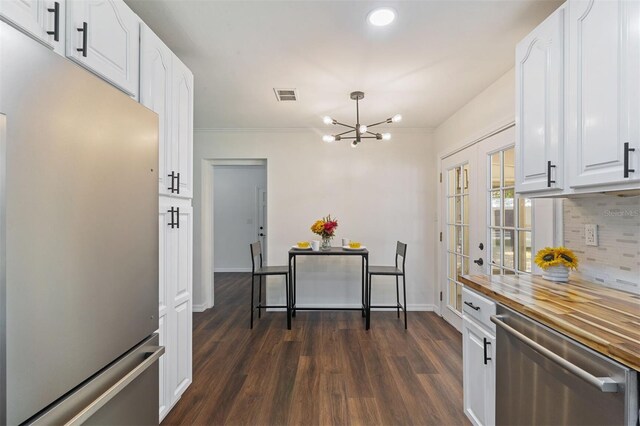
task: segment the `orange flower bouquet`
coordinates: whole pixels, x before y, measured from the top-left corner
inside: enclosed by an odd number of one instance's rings
[[[334,236],[336,230],[338,226],[338,222],[336,219],[332,219],[330,214],[328,216],[314,222],[314,223],[311,227],[311,231],[316,234],[322,238],[321,250],[327,250],[331,248],[331,240]]]

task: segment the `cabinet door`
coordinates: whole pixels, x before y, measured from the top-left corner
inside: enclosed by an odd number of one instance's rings
[[[5,20],[37,39],[42,41],[46,41],[46,33],[42,26],[42,0],[2,0],[0,3],[0,15]]]
[[[140,102],[144,105],[158,114],[159,118],[159,194],[170,194],[168,189],[172,184],[169,175],[172,166],[171,162],[172,130],[171,122],[172,116],[172,105],[171,88],[173,83],[171,70],[173,54],[167,47],[146,25],[141,25],[140,90]]]
[[[564,165],[563,160],[564,120],[564,60],[566,7],[562,6],[557,10],[516,46],[516,155],[518,167],[516,171],[516,192],[545,191],[563,189]]]
[[[173,100],[172,104],[174,109],[172,118],[173,128],[173,137],[171,151],[172,170],[180,174],[179,194],[174,194],[181,197],[192,198],[193,166],[193,76],[189,69],[175,56],[173,58],[173,79],[172,96]]]
[[[175,345],[173,341],[174,336],[171,332],[172,314],[167,302],[167,298],[171,291],[169,278],[171,273],[168,270],[173,260],[170,256],[171,252],[171,247],[170,243],[173,236],[169,225],[171,221],[171,216],[166,207],[161,204],[159,218],[159,325],[158,334],[159,332],[160,345],[165,347],[165,354],[160,358],[159,367],[159,416],[160,422],[166,415],[171,405],[171,391],[170,387],[171,379],[171,373],[174,355],[174,349]]]
[[[175,271],[173,275],[176,283],[173,287],[172,302],[175,315],[176,339],[176,349],[175,354],[176,374],[172,389],[173,393],[172,397],[174,401],[180,397],[192,381],[192,250],[193,244],[192,240],[193,218],[191,206],[182,207],[181,205],[178,219],[179,227],[175,229]]]
[[[494,354],[495,338],[481,328],[474,322],[466,318],[463,322],[463,388],[464,412],[474,425],[491,425],[495,423],[495,377]]]
[[[54,49],[57,53],[64,55],[65,2],[62,0],[55,1],[51,0],[2,0],[0,3],[0,15],[4,19],[39,41]]]
[[[570,123],[568,140],[570,171],[570,186],[575,187],[612,184],[640,180],[639,107],[640,43],[638,35],[640,23],[640,2],[626,0],[574,0],[569,3],[570,29],[569,52],[570,81],[569,98]],[[636,173],[630,173],[628,178],[624,178],[625,142],[636,151],[628,154],[629,160]]]
[[[139,59],[139,21],[137,17],[122,0],[68,0],[67,4],[66,47],[66,55],[70,58],[103,78],[133,97],[138,99]],[[86,35],[83,27],[86,22]]]

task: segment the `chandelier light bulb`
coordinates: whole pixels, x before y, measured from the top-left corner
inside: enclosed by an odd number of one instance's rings
[[[323,116],[323,120],[324,124],[328,125],[333,123],[333,119],[331,117],[327,116],[325,116],[324,118]]]
[[[382,136],[382,140],[387,141],[391,140],[391,134],[389,133],[383,133]]]
[[[397,114],[392,117],[392,122],[396,123],[402,121],[402,116],[401,114]]]
[[[337,139],[334,136],[330,135],[324,135],[322,139],[323,139],[324,142],[330,143],[335,141]]]
[[[363,134],[367,132],[367,126],[365,125],[360,125],[359,127],[359,131],[362,135]]]

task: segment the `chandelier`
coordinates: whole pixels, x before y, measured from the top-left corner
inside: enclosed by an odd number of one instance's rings
[[[354,126],[342,123],[328,116],[323,117],[324,124],[328,124],[338,125],[350,129],[344,132],[336,134],[323,136],[323,141],[330,143],[335,141],[346,140],[352,140],[351,146],[356,147],[364,139],[391,140],[391,133],[379,133],[370,131],[371,128],[386,123],[396,123],[402,120],[402,116],[398,113],[392,117],[382,121],[368,125],[360,124],[359,109],[359,101],[364,98],[364,92],[360,91],[355,91],[350,94],[350,98],[356,101],[356,123]]]

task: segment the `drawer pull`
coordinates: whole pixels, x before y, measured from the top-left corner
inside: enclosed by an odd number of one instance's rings
[[[480,308],[479,306],[475,306],[473,303],[465,301],[464,304],[468,306],[477,311],[481,309]]]
[[[630,153],[635,151],[635,148],[630,148],[629,143],[630,142],[625,142],[624,145],[624,178],[628,178],[629,177],[629,173],[634,173],[636,169],[630,169],[629,163]]]
[[[547,164],[547,187],[551,188],[551,185],[556,183],[556,181],[551,179],[551,170],[552,168],[556,168],[556,165],[553,165],[551,161],[548,161]]]
[[[82,46],[83,47],[75,49],[79,52],[81,52],[83,57],[87,57],[87,53],[88,31],[88,26],[87,22],[83,22],[83,26],[81,28],[77,28],[77,31],[82,33]]]
[[[488,361],[492,360],[492,358],[490,357],[488,357],[488,353],[487,346],[491,344],[491,343],[487,338],[483,338],[483,342],[484,360],[484,365],[487,365]]]
[[[59,40],[59,34],[60,10],[60,6],[59,2],[55,2],[53,8],[47,8],[48,13],[49,12],[54,13],[54,30],[52,31],[47,31],[47,34],[52,35],[53,35],[54,41],[58,42]]]

